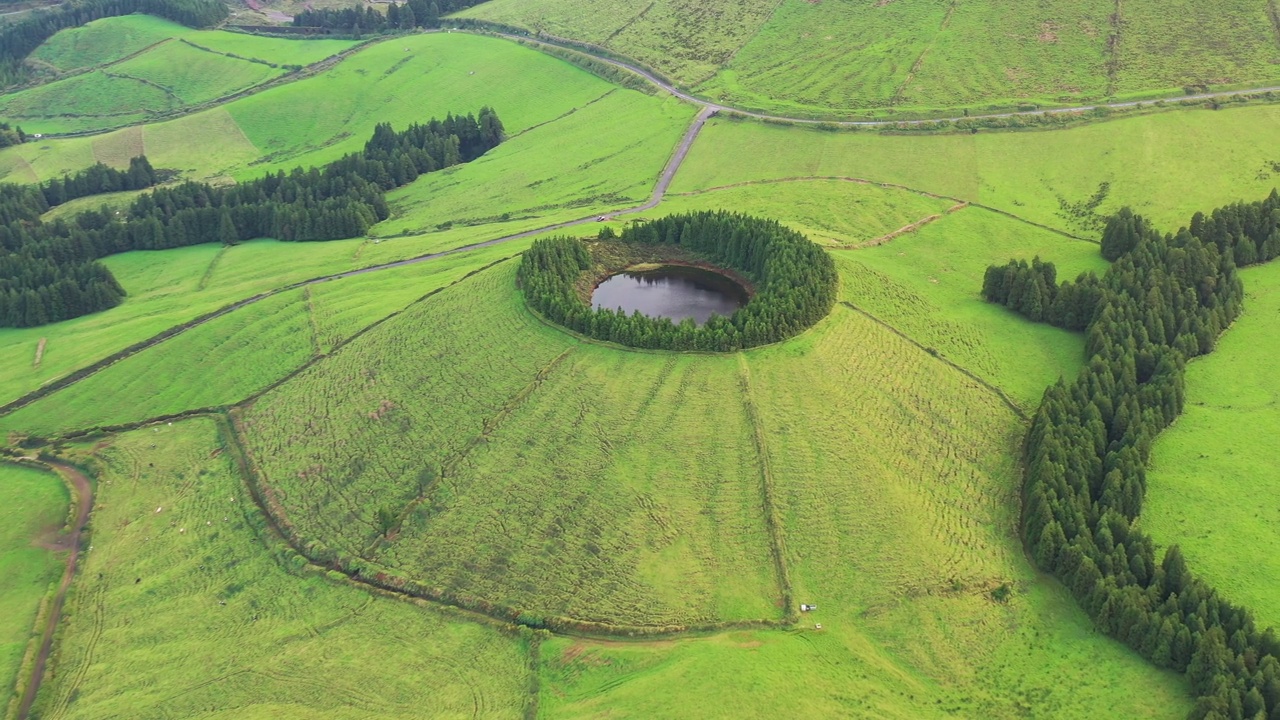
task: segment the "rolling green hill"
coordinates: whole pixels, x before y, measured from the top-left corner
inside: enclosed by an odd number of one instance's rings
[[[361,148],[379,122],[393,127],[493,106],[508,137],[480,159],[427,175],[386,194],[392,216],[362,237],[315,243],[250,242],[114,254],[103,261],[130,294],[119,307],[58,324],[0,331],[0,404],[21,397],[162,331],[182,331],[0,417],[0,446],[17,454],[50,452],[91,472],[98,497],[34,717],[570,717],[1183,718],[1196,710],[1193,686],[1097,629],[1073,589],[1038,571],[1020,536],[1023,439],[1047,386],[1084,368],[1085,335],[1035,323],[981,298],[985,268],[1012,258],[1054,260],[1060,278],[1108,270],[1096,244],[1105,216],[1129,204],[1166,230],[1196,211],[1264,195],[1276,186],[1279,109],[1266,101],[1222,110],[1179,108],[1031,132],[840,131],[703,115],[692,102],[622,87],[533,47],[466,32],[414,33],[369,41],[271,39],[124,16],[58,34],[32,57],[61,78],[0,97],[0,119],[20,120],[29,133],[120,128],[84,137],[46,138],[0,150],[0,179],[31,184],[102,162],[122,168],[138,153],[182,179],[230,183],[330,161]],[[493,0],[462,13],[601,45],[652,66],[709,99],[793,114],[900,114],[1085,101],[1273,81],[1280,50],[1267,6],[1255,3],[867,0],[692,2],[685,0]],[[733,210],[773,218],[819,243],[839,270],[838,300],[827,318],[787,341],[734,354],[638,351],[573,335],[529,310],[514,280],[520,254],[539,235],[591,236],[641,220],[697,210]],[[1259,625],[1275,623],[1269,372],[1280,274],[1262,267],[1244,272],[1250,307],[1213,355],[1190,366],[1187,415],[1156,443],[1144,527],[1161,543],[1181,543],[1193,570],[1256,611]],[[59,557],[30,543],[64,515],[66,494],[46,476],[0,465],[1,564],[22,587],[0,586],[0,681],[17,670]],[[79,199],[43,217],[71,221],[80,209],[129,202],[141,191]],[[456,249],[440,257],[312,283],[304,281]],[[191,319],[247,299],[255,300],[188,329]],[[214,99],[278,80],[274,86],[217,104]],[[314,73],[289,73],[352,48]]]
[[[464,11],[460,15],[601,46],[652,67],[707,99],[751,109],[818,116],[926,114],[962,108],[1084,104],[1105,99],[1181,93],[1185,87],[1276,83],[1280,45],[1265,3],[1238,0],[1216,3],[1091,0],[981,0],[973,3],[944,0],[796,0],[736,2],[561,0],[493,0]]]

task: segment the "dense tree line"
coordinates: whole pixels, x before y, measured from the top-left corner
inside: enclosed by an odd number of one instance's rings
[[[398,30],[412,30],[416,28],[440,28],[440,17],[478,4],[484,0],[409,0],[400,4],[390,3],[385,14],[378,12],[368,5],[362,10],[358,7],[339,9],[324,9],[304,10],[294,16],[293,25],[297,27],[314,27],[323,28],[344,34],[360,35],[364,33],[380,33]]]
[[[548,318],[590,337],[637,347],[682,350],[728,351],[775,342],[803,331],[828,314],[835,300],[838,280],[833,261],[828,255],[802,235],[774,221],[721,211],[675,215],[630,226],[617,238],[620,242],[647,245],[676,245],[715,264],[741,273],[755,283],[756,291],[747,304],[729,317],[714,315],[699,328],[691,318],[677,325],[670,320],[604,308],[593,310],[576,294],[575,283],[593,265],[590,253],[580,240],[562,237],[539,240],[523,256],[517,279],[531,305]]]
[[[40,215],[50,207],[80,196],[151,186],[158,177],[145,158],[135,158],[126,171],[98,165],[37,187],[0,184],[0,326],[32,327],[116,306],[125,294],[98,258],[131,250],[171,248],[211,242],[230,244],[262,236],[295,241],[339,239],[362,236],[372,224],[389,217],[384,191],[412,182],[420,175],[474,159],[503,140],[503,127],[494,110],[485,107],[478,115],[449,116],[395,132],[388,124],[379,125],[363,151],[349,154],[323,167],[272,173],[253,181],[222,187],[192,181],[156,189],[135,199],[128,209],[116,212],[105,209],[83,211],[70,220],[40,221]]]
[[[1145,470],[1154,439],[1183,410],[1186,360],[1211,351],[1220,333],[1239,315],[1244,295],[1236,266],[1271,259],[1280,249],[1280,196],[1274,193],[1262,202],[1231,205],[1192,219],[1190,227],[1163,236],[1127,209],[1108,220],[1101,251],[1115,262],[1102,279],[1087,275],[1074,283],[1078,307],[1053,311],[1067,284],[1055,286],[1052,265],[1018,263],[988,270],[984,294],[1032,316],[1038,307],[1043,319],[1071,327],[1086,314],[1086,366],[1073,382],[1062,380],[1047,390],[1028,433],[1023,528],[1026,543],[1037,564],[1059,577],[1100,627],[1161,667],[1186,672],[1198,700],[1190,717],[1220,720],[1280,720],[1280,640],[1272,628],[1261,632],[1247,609],[1229,602],[1188,569],[1179,549],[1171,546],[1158,560],[1152,540],[1136,526],[1146,492]]]
[[[98,19],[135,13],[145,13],[165,18],[190,27],[208,27],[223,22],[228,16],[227,6],[218,0],[70,0],[51,9],[37,12],[27,19],[8,25],[0,26],[0,85],[8,86],[24,80],[23,62],[30,53],[60,30],[81,26]]]

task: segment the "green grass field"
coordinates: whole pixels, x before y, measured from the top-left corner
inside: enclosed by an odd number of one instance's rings
[[[956,114],[959,108],[985,109],[1030,104],[1070,105],[1136,95],[1179,94],[1185,86],[1275,84],[1280,51],[1266,6],[1242,0],[1206,5],[1185,0],[1172,6],[1152,0],[1109,1],[1015,0],[881,2],[858,0],[687,3],[670,0],[603,4],[600,0],[492,0],[459,14],[596,44],[651,66],[707,98],[752,109],[830,117],[895,113]]]
[[[235,404],[262,390],[373,323],[478,268],[517,250],[497,247],[454,255],[432,263],[395,269],[376,276],[356,276],[283,292],[215,319],[117,363],[89,378],[0,419],[0,434],[8,430],[50,435],[105,425],[120,425],[190,410]]]
[[[131,253],[106,260],[130,295],[120,308],[42,328],[0,331],[0,357],[17,370],[0,380],[0,398],[11,399],[110,353],[235,300],[296,281],[461,246],[629,204],[645,197],[694,112],[688,106],[611,86],[573,66],[510,43],[464,35],[435,34],[403,38],[369,47],[328,73],[187,118],[100,136],[26,144],[1,155],[20,172],[47,178],[101,160],[124,166],[129,158],[144,151],[156,166],[177,169],[194,178],[229,174],[251,178],[271,169],[325,161],[361,146],[384,110],[399,126],[450,112],[473,112],[484,104],[496,106],[513,137],[489,158],[425,178],[392,194],[396,215],[377,229],[378,234],[422,233],[374,242],[351,240],[305,246],[270,242],[249,243],[223,251],[208,246],[161,253]],[[318,94],[345,104],[331,113],[311,114],[300,109]],[[424,81],[441,89],[425,105],[406,89]],[[311,135],[289,132],[293,118],[308,118],[324,127],[310,127]],[[499,85],[476,80],[520,72],[521,82]],[[49,340],[39,368],[31,364],[41,337]],[[188,141],[195,133],[208,138],[209,152]],[[367,90],[357,97],[334,91],[337,87]],[[362,81],[372,73],[383,79],[376,84]],[[405,56],[405,43],[418,51]]]
[[[39,717],[529,717],[588,717],[1183,718],[1192,706],[1187,684],[1098,633],[1065,589],[1033,569],[1018,537],[1021,439],[1045,386],[1081,368],[1083,336],[1027,322],[979,297],[987,265],[1036,256],[1056,262],[1060,278],[1107,269],[1096,244],[1099,218],[1127,203],[1171,231],[1199,210],[1266,195],[1277,182],[1280,108],[1254,105],[1216,111],[1187,109],[1049,131],[915,136],[819,130],[712,118],[657,209],[568,230],[583,235],[674,212],[723,208],[773,217],[827,247],[841,276],[837,306],[812,329],[783,343],[729,356],[641,352],[583,340],[541,321],[526,308],[513,277],[527,239],[284,291],[169,339],[0,419],[0,433],[48,436],[254,400],[234,412],[277,521],[312,555],[361,558],[352,569],[407,577],[469,608],[626,628],[720,627],[656,639],[531,635],[449,606],[392,597],[307,565],[268,531],[248,492],[228,426],[207,416],[146,426],[61,450],[96,469],[98,505],[37,711]],[[143,125],[146,98],[184,108],[352,47],[349,41],[297,41],[182,28],[132,15],[57,35],[40,57],[64,70],[110,63],[167,36],[172,39],[129,60],[3,97],[0,106],[57,114],[45,131],[138,122],[91,138],[43,139],[0,151],[0,179],[33,183],[101,161],[121,168],[138,153],[186,178],[233,182],[358,151],[379,121],[395,125],[495,106],[510,137],[487,155],[389,193],[393,215],[364,238],[318,243],[253,242],[116,255],[103,260],[130,294],[119,308],[54,325],[0,332],[0,402],[11,400],[138,341],[230,303],[308,279],[436,252],[643,203],[697,110],[670,97],[627,90],[518,43],[456,32],[399,36],[367,45],[324,72],[173,120]],[[1265,7],[1156,7],[1150,0],[1110,3],[915,0],[715,3],[493,0],[464,12],[608,45],[725,101],[800,112],[856,107],[896,111],[1129,95],[1199,83],[1238,84],[1271,77],[1276,49]],[[1270,622],[1279,622],[1268,553],[1280,518],[1269,507],[1269,318],[1280,309],[1280,274],[1265,268],[1244,273],[1251,306],[1214,355],[1190,366],[1188,414],[1157,444],[1145,525],[1161,543],[1182,543],[1192,568]],[[0,493],[14,518],[0,525],[0,565],[34,573],[0,597],[0,676],[25,653],[36,607],[60,565],[29,539],[65,516],[66,491],[49,476],[0,468]],[[788,600],[821,608],[783,628]],[[132,195],[77,200],[50,218]]]
[[[156,46],[139,55],[94,71],[0,97],[0,118],[24,124],[32,132],[60,132],[94,130],[136,123],[233,94],[264,83],[282,74],[284,70],[203,50],[179,41],[171,41]]]
[[[1272,370],[1279,337],[1275,331],[1275,320],[1280,311],[1280,269],[1273,264],[1243,271],[1247,302],[1244,314],[1224,335],[1214,353],[1189,365],[1187,373],[1187,403],[1183,416],[1155,443],[1142,524],[1160,544],[1180,544],[1189,565],[1231,600],[1253,609],[1260,626],[1280,625],[1280,603],[1273,582],[1280,567],[1273,553],[1266,551],[1280,538],[1280,507],[1276,505],[1278,453],[1270,439],[1276,424],[1275,406],[1280,392],[1280,383]]]
[[[60,479],[53,474],[32,468],[0,462],[0,492],[5,500],[0,505],[0,688],[0,707],[7,708],[15,696],[17,677],[32,636],[36,617],[42,603],[62,573],[65,566],[61,556],[41,546],[55,539],[66,518],[69,499],[67,490]]]
[[[32,60],[50,65],[60,71],[65,72],[112,63],[168,39],[185,35],[191,32],[188,28],[156,16],[137,14],[99,19],[80,27],[59,32],[34,51],[31,56]]]
[[[305,542],[319,542],[456,595],[542,613],[620,624],[667,624],[768,617],[775,612],[761,497],[762,472],[782,520],[794,599],[829,607],[810,617],[823,623],[823,633],[761,631],[672,643],[585,646],[543,657],[548,716],[571,716],[622,707],[636,714],[766,716],[793,703],[817,711],[906,717],[927,708],[970,716],[1006,717],[1033,703],[1067,717],[1086,717],[1122,708],[1127,717],[1166,717],[1187,706],[1181,685],[1094,633],[1066,596],[1039,586],[1014,537],[1020,422],[997,395],[894,332],[843,306],[801,338],[734,358],[625,351],[578,341],[533,319],[510,286],[513,268],[499,265],[374,330],[257,401],[245,416],[250,444],[284,516]],[[1112,683],[1087,680],[1080,663],[1100,663],[1156,692],[1140,698],[1114,692]],[[1066,358],[1058,367],[1039,368],[1038,383],[1076,362],[1080,339],[1044,335],[1032,339]],[[714,678],[752,676],[759,693],[725,699]],[[992,335],[1024,324],[1004,312],[969,321]],[[383,540],[377,516],[382,507],[405,521]],[[1018,589],[1009,606],[994,602],[987,593],[1004,582]],[[652,696],[646,687],[682,688],[677,696]],[[1040,356],[1029,352],[1017,367],[1026,372]]]
[[[35,710],[44,718],[156,717],[261,718],[374,718],[413,715],[518,717],[527,695],[528,652],[523,642],[484,625],[333,582],[320,574],[291,571],[262,545],[262,523],[213,421],[203,418],[125,433],[93,451],[102,460],[92,543],[70,600],[54,674],[45,685]]]
[[[715,118],[707,125],[673,184],[672,192],[689,192],[766,179],[839,176],[900,184],[912,188],[988,205],[1018,216],[1090,238],[1098,238],[1097,218],[1127,204],[1170,231],[1188,223],[1193,213],[1236,201],[1261,199],[1276,185],[1276,155],[1280,110],[1273,106],[1243,107],[1215,111],[1199,109],[1126,118],[1058,131],[957,134],[921,137],[811,130]],[[1106,183],[1104,195],[1092,213],[1082,210]]]

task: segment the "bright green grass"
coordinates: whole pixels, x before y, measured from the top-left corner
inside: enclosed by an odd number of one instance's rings
[[[1186,711],[1188,699],[1178,676],[1160,672],[1094,631],[1068,597],[1033,573],[1016,540],[1017,448],[1024,427],[996,395],[891,331],[844,307],[800,338],[738,356],[688,356],[620,350],[576,340],[532,319],[511,287],[512,266],[499,266],[459,285],[366,335],[259,400],[246,414],[250,444],[292,527],[309,540],[371,556],[377,563],[455,593],[521,608],[614,622],[657,623],[754,616],[767,598],[768,556],[761,553],[761,506],[751,500],[766,469],[782,520],[796,602],[818,602],[823,633],[759,632],[672,643],[587,645],[597,655],[557,663],[569,641],[550,642],[544,662],[544,712],[554,717],[617,713],[628,716],[774,716],[780,711],[907,717],[942,715],[1008,717],[1035,706],[1057,717],[1174,717]],[[388,542],[378,542],[374,516],[379,507],[409,510],[407,521]],[[1025,323],[1005,312],[972,321],[992,334]],[[422,466],[444,467],[443,478],[418,502]],[[1076,356],[1079,339],[1022,339]],[[1015,588],[1009,605],[995,603],[987,593],[1004,582]],[[1141,696],[1114,690],[1132,683],[1150,689]],[[951,260],[966,273],[978,260]]]
[[[316,576],[291,575],[264,547],[257,531],[263,524],[211,420],[199,419],[122,434],[99,452],[105,465],[99,480],[92,544],[70,597],[55,672],[46,683],[37,708],[43,718],[161,717],[244,718],[389,718],[413,715],[519,717],[527,692],[527,652],[520,641],[424,607],[382,597]]]
[[[108,258],[104,261],[129,294],[120,307],[59,323],[33,328],[0,330],[0,362],[10,371],[0,376],[0,401],[6,402],[139,341],[241,299],[296,282],[401,259],[446,250],[537,227],[558,217],[492,226],[464,227],[416,237],[399,238],[375,243],[359,239],[321,243],[291,243],[261,240],[224,248],[211,244],[164,251],[137,251]],[[482,250],[483,257],[495,259],[527,247],[529,239]],[[48,339],[41,365],[33,366],[35,351],[41,338]],[[400,287],[391,297],[402,297],[413,290]]]
[[[759,487],[759,461],[736,358],[668,355],[663,358],[582,344],[531,384],[532,393],[512,399],[509,414],[487,421],[483,442],[451,462],[451,471],[376,559],[405,573],[513,607],[615,624],[660,625],[777,618],[781,615]],[[477,347],[479,356],[503,350]],[[679,447],[677,454],[656,449]]]
[[[17,429],[43,436],[59,430],[110,425],[239,401],[255,390],[263,388],[313,357],[317,351],[303,290],[296,289],[269,298],[195,328],[167,342],[115,364],[89,378],[0,420],[0,428]]]
[[[804,113],[815,108],[866,108],[888,106],[947,14],[947,2],[851,2],[844,0],[811,3],[804,0],[783,0],[769,22],[738,52],[719,74],[697,87],[699,93],[725,102]]]
[[[276,38],[224,31],[194,31],[185,35],[185,40],[213,51],[283,65],[310,65],[355,46],[355,41],[336,39],[298,39]]]
[[[1030,259],[1037,256],[1054,261],[1062,279],[1072,279],[1088,269],[1100,275],[1108,268],[1094,244],[1073,240],[971,206],[883,245],[836,254],[843,271],[841,296],[1007,392],[1025,411],[1032,412],[1046,388],[1060,376],[1075,377],[1083,361],[1079,336],[1047,325],[1018,322],[1010,312],[982,300],[980,292],[985,271],[991,264],[1003,264],[1013,258]]]
[[[1186,377],[1187,401],[1183,416],[1159,437],[1153,451],[1142,524],[1161,545],[1179,544],[1191,568],[1232,601],[1252,609],[1260,626],[1280,625],[1280,601],[1274,589],[1280,562],[1270,551],[1280,537],[1280,505],[1276,500],[1280,484],[1275,471],[1280,459],[1273,437],[1277,426],[1276,406],[1280,395],[1280,382],[1274,370],[1280,339],[1274,323],[1280,311],[1280,266],[1274,264],[1242,271],[1246,292],[1245,313],[1224,335],[1213,353],[1189,364]]]
[[[201,50],[183,42],[172,42],[114,66],[112,72],[142,79],[163,87],[179,99],[182,105],[192,105],[229,95],[267,81],[284,71],[261,64],[232,58]]]
[[[945,27],[938,31],[914,75],[896,90],[895,104],[909,108],[972,106],[985,101],[1028,100],[1061,104],[1074,104],[1107,96],[1106,51],[1109,15],[1115,10],[1114,0],[986,0],[978,2],[957,3]],[[1124,6],[1146,4],[1157,7],[1151,0],[1132,0]],[[1184,31],[1174,42],[1185,43],[1191,34]],[[1148,82],[1162,82],[1151,77]],[[1171,84],[1165,79],[1161,87]]]
[[[681,83],[692,84],[710,77],[767,21],[777,4],[777,0],[742,0],[730,3],[693,0],[656,0],[652,2],[588,0],[495,0],[459,13],[463,17],[473,17],[537,29],[552,34],[596,43],[639,60],[646,65],[657,68]]]
[[[637,205],[649,197],[658,177],[695,113],[691,106],[672,100],[659,100],[631,91],[614,91],[566,116],[518,135],[471,163],[432,174],[387,195],[395,214],[370,232],[377,235],[427,231],[444,223],[471,224],[510,218],[526,219],[567,212],[573,217],[583,217],[604,210]]]
[[[111,71],[98,70],[0,97],[0,118],[23,125],[28,132],[70,132],[140,122],[152,114],[167,112],[178,105],[177,99],[163,89],[147,83],[140,79]]]
[[[453,113],[475,113],[485,104],[496,109],[510,135],[552,120],[609,92],[613,86],[567,63],[511,42],[462,34],[439,33],[394,38],[359,51],[326,73],[264,92],[226,106],[249,140],[267,156],[268,163],[239,171],[238,177],[253,177],[265,170],[288,169],[300,164],[321,164],[363,147],[378,122],[390,122],[397,128]]]
[[[1064,211],[1062,202],[1086,202],[1105,181],[1111,188],[1096,212],[1106,214],[1127,203],[1170,231],[1188,223],[1192,214],[1242,199],[1259,200],[1276,186],[1276,145],[1280,140],[1280,107],[1243,107],[1221,111],[1191,110],[1128,118],[1053,132],[993,133],[915,137],[859,133],[836,133],[716,118],[706,126],[673,184],[673,192],[686,192],[763,179],[811,176],[847,176],[892,183],[990,205],[1013,214],[1090,237],[1097,237],[1095,226]]]
[[[1152,670],[1144,661],[1097,634],[1069,595],[1032,585],[1008,605],[994,609],[986,599],[961,597],[913,601],[909,617],[892,619],[928,629],[881,637],[860,631],[845,619],[823,618],[824,630],[736,632],[698,639],[647,643],[601,643],[559,637],[542,645],[540,709],[549,718],[634,717],[741,718],[811,717],[938,718],[972,717],[993,718],[1036,717],[1071,718],[1115,717],[1180,719],[1191,706],[1177,676]],[[989,647],[966,647],[983,653],[962,673],[945,676],[940,683],[900,660],[897,649],[911,646],[924,653],[951,652],[945,627],[958,622],[974,622],[990,630]],[[1120,685],[1121,679],[1144,689],[1136,694]],[[979,613],[956,613],[976,607]]]
[[[1275,79],[1280,58],[1280,48],[1277,44],[1277,29],[1269,18],[1267,5],[1247,0],[1223,0],[1209,4],[1186,0],[1144,0],[1123,4],[1118,60],[1117,90],[1123,94],[1152,89],[1180,89],[1185,85],[1248,83]]]
[[[1154,92],[1177,94],[1187,84],[1272,84],[1279,78],[1280,49],[1265,4],[1244,0],[1208,4],[1185,0],[1172,4],[1155,0],[1130,0],[1118,6],[1110,0],[1005,0],[882,2],[867,0],[782,0],[777,3],[686,2],[667,0],[603,4],[600,0],[495,0],[459,13],[593,43],[636,59],[714,99],[731,104],[774,112],[835,116],[900,112],[958,114],[957,108],[1009,107],[1026,102],[1068,105]],[[1112,33],[1120,36],[1116,51],[1108,47]]]
[[[109,128],[145,121],[158,115],[220,98],[263,83],[283,73],[266,65],[232,58],[201,50],[177,41],[160,45],[142,54],[109,67],[0,97],[0,117],[22,123],[29,132],[60,132]]]
[[[0,462],[0,492],[4,499],[0,506],[0,689],[0,708],[7,707],[14,694],[16,679],[30,640],[39,606],[63,570],[59,557],[37,545],[38,541],[48,539],[62,524],[66,516],[69,497],[65,487],[58,477],[36,469]]]
[[[668,194],[657,208],[635,216],[643,219],[692,210],[717,209],[748,212],[781,221],[820,244],[834,246],[855,246],[874,242],[909,225],[946,212],[956,202],[906,191],[869,184],[830,180],[743,186],[678,195]]]
[[[91,67],[113,62],[167,39],[191,33],[190,29],[176,23],[150,15],[136,14],[95,20],[81,27],[60,31],[34,51],[30,59],[49,64],[62,71],[67,71]]]
[[[446,257],[433,262],[337,280],[281,293],[213,320],[115,364],[93,376],[0,419],[0,433],[10,430],[46,435],[102,425],[118,425],[191,410],[232,404],[260,391],[371,324],[423,296],[514,250],[494,247]]]

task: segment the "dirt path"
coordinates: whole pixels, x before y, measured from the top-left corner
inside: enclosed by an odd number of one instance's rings
[[[79,558],[81,537],[93,504],[93,489],[87,477],[77,469],[60,463],[47,463],[74,487],[74,499],[77,505],[76,518],[68,534],[58,542],[69,551],[67,565],[45,622],[41,644],[32,673],[24,689],[17,716],[18,720],[26,720],[41,685],[58,624],[60,620],[68,591],[76,573]]]

